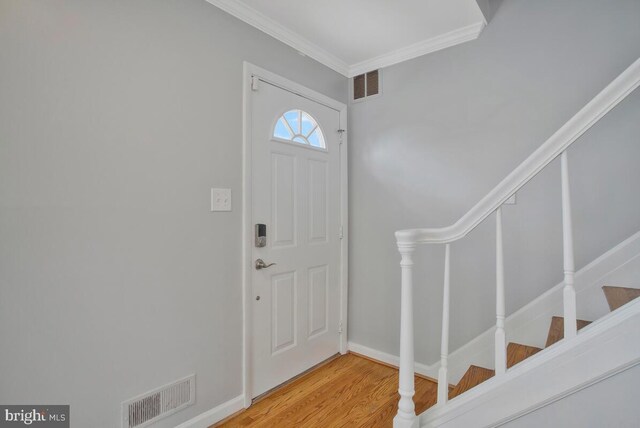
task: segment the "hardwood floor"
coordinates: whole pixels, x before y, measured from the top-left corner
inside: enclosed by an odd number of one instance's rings
[[[398,399],[398,369],[352,354],[339,357],[282,387],[256,402],[249,408],[213,426],[230,428],[237,427],[281,427],[285,428],[320,427],[324,428],[343,427],[391,427],[396,412]],[[437,401],[437,385],[434,381],[417,376],[415,390],[416,413],[421,413]]]

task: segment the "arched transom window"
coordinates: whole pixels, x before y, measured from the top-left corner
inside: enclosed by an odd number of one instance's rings
[[[326,146],[323,134],[316,120],[310,114],[298,109],[294,109],[286,112],[280,117],[275,126],[273,134],[275,138],[313,147],[318,148],[326,149]]]

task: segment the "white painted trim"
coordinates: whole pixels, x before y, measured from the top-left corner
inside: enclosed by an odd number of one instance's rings
[[[560,282],[506,318],[505,325],[508,340],[535,346],[543,347],[551,316],[562,315],[562,295],[564,282]],[[640,256],[640,233],[639,231],[600,256],[578,271],[575,277],[578,300],[588,292],[604,285],[603,278]],[[448,355],[448,382],[455,384],[471,364],[493,368],[495,326],[494,325]],[[349,350],[398,367],[399,357],[349,341]],[[441,362],[437,360],[431,364],[415,362],[415,370],[418,374],[436,379]],[[532,336],[534,327],[542,321],[541,335]]]
[[[252,197],[252,183],[250,171],[252,170],[251,129],[252,118],[250,106],[251,105],[252,66],[244,61],[243,68],[243,165],[242,193],[243,201],[242,208],[242,269],[243,333],[242,373],[244,408],[248,408],[252,401],[251,393],[252,389],[251,356],[251,350],[252,340],[251,336],[252,314],[251,290],[250,292],[252,269],[252,218],[250,209]]]
[[[254,65],[248,62],[244,62],[246,69],[249,73],[249,76],[254,75],[258,76],[260,80],[267,82],[273,85],[333,109],[339,112],[346,111],[346,106],[345,104],[316,91],[315,91],[267,70]],[[247,95],[251,95],[250,87]],[[245,84],[250,84],[250,82],[245,82]]]
[[[243,409],[244,405],[244,395],[241,395],[223,403],[214,408],[202,413],[199,415],[175,427],[177,428],[206,428],[222,420]]]
[[[341,133],[340,152],[340,158],[341,216],[342,237],[341,242],[341,268],[340,272],[341,280],[341,296],[340,319],[341,326],[340,345],[340,350],[341,354],[346,354],[348,350],[348,256],[349,244],[348,181],[348,131],[347,110],[346,105],[341,104],[340,115],[340,128],[346,131]]]
[[[206,0],[206,1],[250,25],[269,35],[337,72],[349,78],[365,72],[389,66],[468,41],[476,39],[482,31],[486,24],[486,20],[439,35],[400,49],[395,50],[364,61],[353,64],[348,63],[293,31],[239,0]]]
[[[373,70],[386,67],[450,47],[469,41],[477,39],[485,27],[485,22],[482,21],[477,23],[448,32],[393,51],[349,66],[349,73],[348,77],[352,77]]]
[[[397,242],[434,243],[446,243],[455,241],[464,237],[522,187],[572,144],[593,125],[640,85],[640,59],[638,59],[608,85],[513,171],[490,192],[456,222],[449,226],[441,228],[415,229],[396,231]]]
[[[353,342],[348,342],[348,349],[353,352],[370,358],[395,367],[399,367],[399,356],[394,355],[358,344]],[[429,366],[415,362],[415,373],[434,379],[438,377],[432,375],[432,366]]]
[[[251,318],[252,312],[251,277],[253,268],[252,251],[253,246],[252,201],[251,174],[252,170],[251,147],[251,86],[252,76],[257,76],[262,80],[283,89],[331,108],[339,112],[341,128],[347,129],[347,105],[329,97],[248,62],[243,62],[243,196],[242,219],[243,224],[242,237],[242,278],[243,314],[243,367],[242,371],[244,408],[251,406],[252,396],[251,350],[252,342],[251,328],[252,322]],[[340,162],[341,216],[344,237],[341,241],[340,310],[343,333],[340,337],[340,353],[347,353],[348,283],[348,188],[347,137],[345,132],[342,137]]]
[[[512,420],[640,363],[640,330],[636,327],[640,321],[640,300],[635,300],[581,330],[576,337],[561,342],[542,351],[510,369],[502,377],[494,377],[450,401],[446,406],[436,406],[420,415],[421,426],[435,427],[442,426],[463,426],[494,427]]]
[[[547,406],[553,403],[576,393],[580,391],[621,373],[634,367],[640,363],[640,357],[628,363],[597,376],[591,380],[587,381],[568,389],[563,392],[545,400],[535,405],[530,406],[523,410],[500,421],[492,426],[496,427],[501,426],[507,423],[539,409]]]
[[[489,20],[491,17],[491,11],[489,3],[488,5],[488,0],[476,0],[475,4],[483,18],[483,21],[485,25],[487,25]]]
[[[240,1],[236,0],[205,0],[237,18],[269,35],[326,66],[343,75],[349,77],[349,69],[348,64],[329,52],[311,42],[297,33],[283,26],[260,12]]]

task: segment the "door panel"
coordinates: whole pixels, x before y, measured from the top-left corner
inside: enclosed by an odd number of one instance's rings
[[[272,333],[273,341],[272,354],[286,349],[291,346],[295,346],[296,336],[296,311],[297,303],[296,294],[297,285],[295,271],[272,276]]]
[[[309,177],[309,190],[308,194],[309,206],[309,242],[314,243],[316,242],[327,243],[328,214],[327,195],[328,185],[327,181],[328,177],[328,163],[323,161],[310,160],[308,165]]]
[[[328,298],[329,284],[328,266],[325,265],[309,269],[309,292],[308,297],[309,306],[308,310],[309,316],[309,332],[308,336],[310,339],[327,331],[328,311]]]
[[[267,225],[267,246],[252,249],[253,262],[258,259],[275,264],[265,269],[254,269],[251,278],[251,290],[253,294],[252,317],[252,397],[259,395],[339,352],[340,282],[340,144],[339,140],[340,114],[335,110],[261,81],[258,90],[252,92],[251,139],[252,173],[252,223]],[[316,125],[322,134],[326,148],[322,148],[320,134],[309,135]],[[280,120],[286,112],[291,121],[286,123]],[[298,135],[306,132],[309,138]]]
[[[296,191],[296,159],[294,156],[278,153],[272,153],[272,179],[273,187],[272,191],[273,223],[273,236],[274,238],[273,247],[291,246],[295,246],[296,228],[296,200],[297,196]]]

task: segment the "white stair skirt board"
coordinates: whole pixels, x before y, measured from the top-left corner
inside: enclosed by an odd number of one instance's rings
[[[221,404],[216,407],[205,412],[177,426],[176,428],[206,428],[228,417],[244,408],[244,395],[241,395]]]
[[[637,328],[640,322],[640,300],[636,300],[584,328],[572,340],[559,342],[552,347],[533,356],[509,370],[503,376],[490,379],[450,401],[445,407],[433,407],[420,415],[420,427],[496,427],[536,410],[639,364],[640,360],[640,329]]]
[[[575,281],[577,296],[578,319],[597,320],[610,312],[601,289],[602,285],[624,285],[632,287],[640,287],[640,231],[619,244],[576,272]],[[562,296],[564,281],[546,292],[506,318],[505,327],[508,342],[525,343],[529,345],[544,348],[552,315],[563,316],[563,300]],[[494,341],[495,327],[492,327],[448,355],[448,380],[450,384],[456,384],[471,364],[489,368],[494,368]],[[349,342],[349,350],[398,367],[399,360],[398,356],[373,349],[353,342]],[[437,380],[440,360],[429,364],[415,362],[415,373]],[[432,338],[436,344],[441,338]]]

